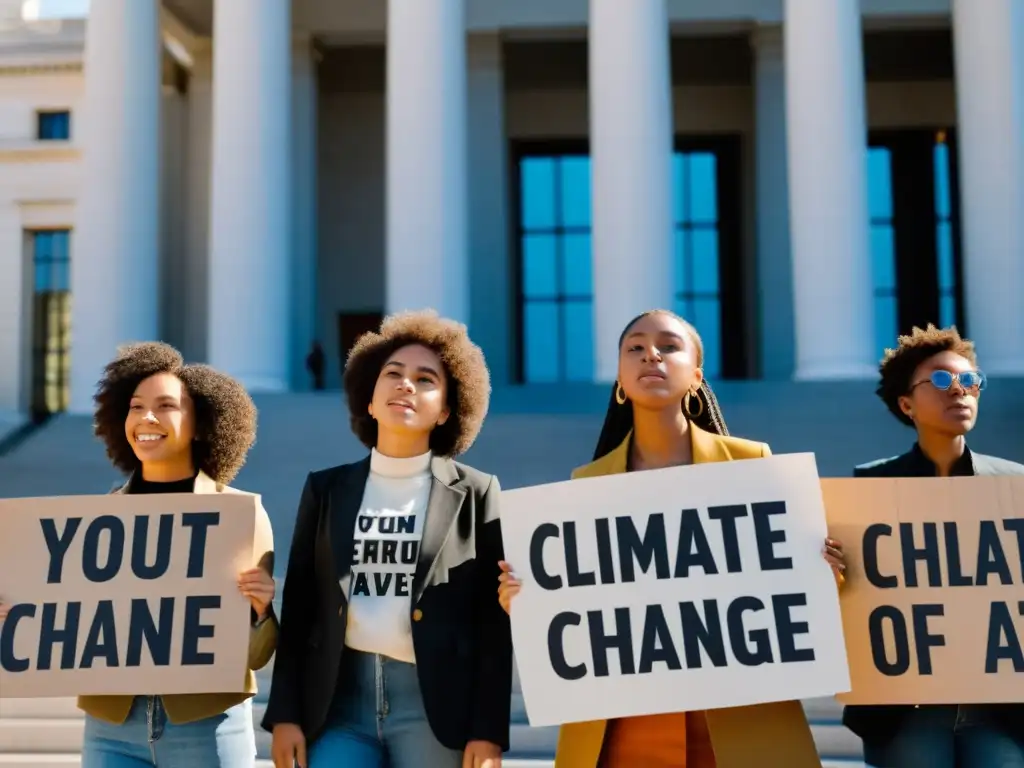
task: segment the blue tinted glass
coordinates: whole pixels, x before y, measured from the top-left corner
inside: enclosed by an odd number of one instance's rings
[[[956,310],[956,300],[954,296],[948,295],[942,295],[940,298],[940,325],[943,327],[948,327],[957,323]]]
[[[952,227],[949,222],[941,222],[936,227],[938,280],[940,292],[953,289],[956,283],[954,272],[953,258]]]
[[[935,146],[933,154],[934,164],[935,192],[935,206],[936,216],[940,218],[948,218],[951,214],[950,178],[950,170],[949,165],[950,159],[947,144],[941,143]]]
[[[561,353],[559,341],[558,306],[555,302],[527,302],[524,306],[524,325],[525,371],[525,380],[530,383],[554,382],[559,380],[559,360]]]
[[[717,222],[717,178],[716,171],[717,161],[714,153],[691,153],[688,157],[689,177],[690,212],[692,221],[697,222],[713,223]]]
[[[891,291],[896,289],[895,266],[894,235],[892,226],[883,224],[876,225],[870,227],[870,241],[872,264],[873,282],[875,291]]]
[[[884,148],[870,148],[868,152],[867,165],[867,175],[869,216],[872,220],[881,219],[886,220],[892,218],[892,189],[890,151]]]
[[[690,270],[690,257],[688,245],[689,241],[689,231],[678,227],[674,230],[674,290],[676,295],[689,293],[691,289]]]
[[[53,262],[52,269],[52,283],[51,288],[55,291],[70,291],[70,265],[68,261],[61,260]]]
[[[896,345],[898,324],[897,313],[897,299],[893,296],[876,296],[874,300],[875,318],[875,345],[877,357],[881,359],[886,348],[892,348]]]
[[[570,300],[562,305],[564,324],[563,356],[565,363],[565,379],[572,381],[592,381],[595,373],[593,329],[593,310],[591,301],[574,301]]]
[[[68,140],[70,131],[70,114],[67,112],[52,112],[50,113],[39,113],[38,120],[38,138],[41,140]]]
[[[590,234],[566,234],[562,240],[562,293],[568,297],[592,297],[592,272],[591,239]]]
[[[677,296],[674,300],[672,309],[675,313],[689,322],[692,321],[694,312],[693,305],[693,300],[689,295],[682,297]]]
[[[553,235],[525,235],[522,240],[522,268],[523,272],[522,287],[523,295],[528,298],[552,298],[558,293],[557,268],[557,238]]]
[[[521,199],[522,220],[521,225],[523,229],[550,229],[556,225],[555,180],[555,162],[549,158],[523,158],[520,165]]]
[[[718,234],[717,230],[708,228],[693,229],[690,234],[690,252],[694,281],[693,291],[697,293],[708,293],[717,295],[719,290],[719,251]]]
[[[672,174],[673,208],[674,221],[678,224],[689,220],[689,203],[686,185],[686,157],[683,153],[675,152],[672,158]]]
[[[709,378],[716,378],[720,375],[721,365],[721,330],[720,303],[717,298],[697,298],[693,300],[693,314],[688,318],[695,327],[700,335],[704,346],[704,373]]]
[[[565,157],[560,161],[561,225],[567,227],[589,227],[591,222],[591,192],[590,159],[584,155],[576,157]]]

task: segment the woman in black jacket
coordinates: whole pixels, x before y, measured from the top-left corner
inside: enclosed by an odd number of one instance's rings
[[[1023,475],[1024,465],[970,451],[965,438],[976,422],[980,398],[987,380],[978,367],[974,344],[961,338],[955,328],[940,329],[930,325],[899,338],[895,349],[888,350],[881,364],[878,394],[895,418],[915,429],[917,440],[907,453],[856,467],[855,477],[905,477]],[[943,705],[897,706],[847,706],[842,722],[863,740],[865,761],[874,768],[1024,768],[1024,704],[951,704]]]
[[[486,414],[491,386],[484,358],[460,324],[423,312],[388,317],[379,332],[363,335],[349,354],[344,379],[352,429],[371,454],[361,461],[309,474],[301,499],[284,586],[280,636],[270,698],[263,726],[273,732],[273,757],[276,768],[346,766],[350,768],[497,768],[508,745],[512,671],[512,648],[509,622],[494,593],[501,552],[497,479],[451,459],[471,447]]]

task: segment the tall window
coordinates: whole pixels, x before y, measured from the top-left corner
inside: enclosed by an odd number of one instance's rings
[[[882,147],[868,149],[868,190],[871,258],[874,290],[875,348],[879,359],[885,350],[895,345],[899,327],[894,223],[893,214],[893,194],[890,149]]]
[[[34,295],[33,340],[33,371],[32,412],[37,418],[66,410],[69,400],[71,312],[69,230],[45,230],[30,233],[33,253]]]
[[[721,374],[722,319],[719,277],[720,273],[717,156],[710,152],[676,153],[673,158],[673,179],[675,236],[675,311],[694,325],[700,334],[704,345],[704,373],[715,379]]]
[[[959,323],[958,310],[958,285],[954,241],[953,199],[951,179],[953,158],[946,140],[946,132],[939,132],[934,150],[936,238],[939,299],[939,322],[944,327]]]
[[[947,141],[946,131],[909,130],[875,132],[867,155],[871,256],[873,275],[876,349],[879,354],[895,343],[897,334],[909,332],[912,327],[933,323],[945,326],[963,323],[959,263],[955,150]]]
[[[526,382],[592,381],[594,370],[593,293],[591,252],[590,157],[582,152],[528,152],[518,160],[519,208],[519,273],[521,378]],[[705,374],[715,379],[722,371],[722,293],[719,282],[722,268],[719,199],[722,165],[714,151],[675,151],[672,161],[674,226],[674,310],[695,324],[705,344]]]
[[[590,159],[584,155],[524,157],[520,163],[521,210],[520,261],[521,329],[523,344],[522,369],[524,380],[528,382],[591,381],[594,373],[594,348],[592,310]]]
[[[70,140],[70,112],[66,110],[60,111],[38,111],[37,116],[37,138],[42,141]]]

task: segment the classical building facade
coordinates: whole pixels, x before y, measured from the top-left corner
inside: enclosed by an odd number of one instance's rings
[[[825,379],[869,375],[884,345],[913,324],[957,322],[977,341],[990,374],[1024,373],[1024,35],[1024,3],[1012,0],[547,0],[93,0],[88,21],[0,23],[0,411],[87,411],[101,366],[124,340],[162,338],[265,391],[307,388],[303,358],[315,339],[329,352],[328,383],[338,385],[341,358],[354,337],[388,311],[429,306],[466,321],[487,353],[496,384],[609,380],[615,376],[615,338],[626,319],[646,307],[672,306],[695,322],[707,346],[707,372],[714,378]]]

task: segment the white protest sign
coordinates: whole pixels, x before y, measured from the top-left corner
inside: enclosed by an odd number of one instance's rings
[[[798,454],[606,476],[502,492],[502,520],[505,555],[524,585],[513,603],[511,628],[529,722],[534,726],[651,714],[720,708],[833,695],[850,689],[837,587],[830,568],[821,556],[827,527],[814,455]]]

